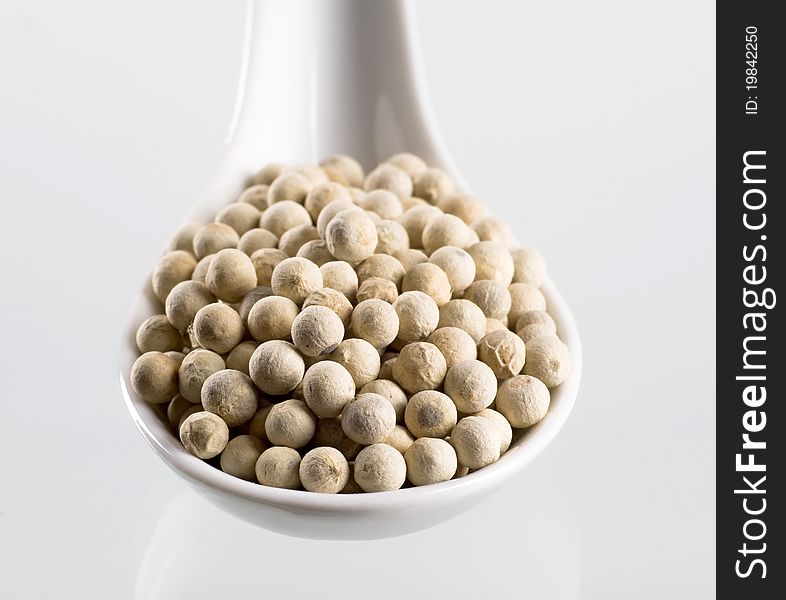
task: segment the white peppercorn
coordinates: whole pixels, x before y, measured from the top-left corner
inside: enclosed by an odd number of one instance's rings
[[[490,408],[486,408],[472,415],[489,419],[495,426],[500,438],[500,455],[504,454],[509,448],[512,441],[513,432],[511,425],[505,417],[499,412]]]
[[[405,342],[423,341],[436,329],[439,321],[439,308],[432,297],[421,291],[406,291],[395,300],[392,305],[398,317],[399,322],[398,337]]]
[[[402,207],[405,212],[414,207],[419,206],[427,206],[429,205],[426,201],[420,198],[413,196],[402,201]]]
[[[396,414],[392,404],[387,398],[375,393],[365,393],[359,395],[345,406],[341,418],[342,427],[347,436],[356,442],[363,445],[369,445],[382,442],[392,433],[396,423]]]
[[[566,345],[555,336],[542,336],[531,340],[526,344],[527,356],[523,371],[524,374],[533,376],[540,380],[549,388],[556,387],[567,379],[571,370],[571,357],[570,352]]]
[[[323,160],[319,163],[320,167],[325,171],[330,180],[338,183],[344,186],[350,186],[359,187],[363,184],[364,172],[362,167],[354,158],[344,155],[338,154],[329,157]]]
[[[412,394],[429,389],[437,389],[441,384],[447,372],[447,365],[444,357],[435,345],[425,342],[415,342],[406,345],[401,351],[393,367],[393,375],[395,380],[403,389]]]
[[[260,217],[260,211],[248,202],[237,202],[224,207],[217,215],[215,219],[215,223],[223,223],[233,228],[237,233],[240,236],[257,227]]]
[[[227,353],[243,340],[244,333],[244,327],[239,314],[232,308],[226,304],[214,303],[202,307],[196,314],[193,324],[193,334],[198,345],[221,355]]]
[[[382,221],[383,219],[376,213],[372,211],[367,210],[363,212],[375,223],[375,225]]]
[[[476,277],[476,266],[472,256],[466,250],[452,246],[445,246],[434,251],[428,259],[428,261],[440,267],[446,274],[453,292],[459,292],[463,291],[472,284]]]
[[[393,255],[398,259],[406,271],[410,270],[414,265],[428,261],[428,257],[421,250],[413,249],[396,250]]]
[[[413,190],[413,182],[410,176],[404,171],[398,167],[392,164],[382,163],[373,170],[366,176],[363,187],[368,192],[380,189],[389,191],[394,194],[401,200],[412,196]]]
[[[404,456],[407,467],[407,479],[416,486],[429,485],[450,480],[456,472],[458,465],[456,453],[451,444],[444,440],[436,438],[419,438],[405,451]]]
[[[403,389],[392,380],[378,379],[365,384],[359,391],[360,394],[373,393],[384,397],[388,399],[393,407],[396,414],[396,423],[403,422],[405,410],[408,402],[407,397]]]
[[[180,334],[177,329],[172,326],[168,320],[165,314],[157,314],[151,316],[142,323],[137,330],[135,338],[137,347],[141,353],[152,351],[164,352],[182,349],[184,344]]]
[[[329,178],[323,169],[317,165],[311,164],[300,164],[292,167],[287,171],[299,173],[311,182],[312,186],[321,184],[329,181]]]
[[[516,333],[526,345],[532,340],[538,337],[545,336],[557,336],[548,326],[543,324],[533,323],[522,328]]]
[[[473,360],[477,358],[477,347],[475,342],[467,332],[457,327],[440,327],[428,336],[427,341],[437,347],[441,352],[445,358],[448,370],[457,363],[469,360]]]
[[[316,239],[304,243],[298,250],[296,256],[307,259],[320,267],[324,264],[334,261],[335,259],[330,252],[325,241],[320,239]]]
[[[215,254],[209,266],[206,278],[206,284],[212,293],[221,300],[232,303],[241,301],[247,292],[257,286],[257,277],[255,265],[245,253],[236,249],[224,249]]]
[[[214,254],[223,249],[230,248],[236,248],[239,242],[239,234],[231,227],[223,223],[209,223],[199,228],[194,235],[193,242],[193,247],[194,253],[197,259],[201,259],[211,254]]]
[[[398,296],[398,290],[395,283],[389,280],[378,277],[372,277],[363,281],[357,292],[356,298],[359,303],[371,299],[378,299],[386,302],[392,304]]]
[[[301,382],[297,385],[295,389],[291,391],[288,395],[291,399],[305,401],[303,393],[304,385],[302,379]],[[314,364],[325,361],[323,357],[312,358],[303,356],[303,358],[306,371]]]
[[[254,252],[250,257],[255,269],[257,277],[257,286],[271,286],[272,272],[279,263],[288,258],[287,254],[276,248],[264,248]]]
[[[318,218],[316,224],[318,232],[321,238],[325,240],[325,232],[330,221],[339,213],[345,210],[354,210],[362,212],[362,209],[350,200],[337,200],[327,205],[321,210]]]
[[[474,413],[487,407],[493,402],[497,392],[497,381],[493,370],[486,364],[478,360],[468,360],[456,364],[447,371],[444,383],[444,391],[454,402],[458,410],[464,413]]]
[[[317,222],[320,212],[329,204],[336,201],[341,201],[352,202],[351,195],[344,186],[333,182],[326,182],[318,185],[311,189],[305,199],[304,206],[311,216],[313,221]]]
[[[238,203],[246,203],[251,205],[258,209],[261,212],[267,208],[267,196],[269,185],[267,184],[255,184],[257,185],[252,185],[245,189],[238,198]]]
[[[515,323],[515,328],[517,332],[528,325],[535,324],[540,324],[546,326],[551,332],[556,334],[556,324],[554,320],[546,311],[538,310],[534,310],[530,311],[527,311],[521,314]]]
[[[423,230],[422,237],[423,247],[425,251],[429,255],[438,249],[444,246],[453,246],[466,249],[476,241],[469,226],[456,216],[447,214],[442,214],[431,219]]]
[[[279,241],[279,248],[289,256],[296,256],[301,248],[308,242],[319,240],[319,236],[316,228],[312,225],[299,225],[283,233]]]
[[[423,231],[431,220],[443,214],[441,210],[435,206],[426,204],[415,206],[406,211],[399,219],[399,222],[404,228],[407,233],[411,248],[423,248],[423,243],[422,239]]]
[[[259,403],[260,407],[255,414],[251,421],[247,425],[247,430],[249,435],[252,435],[262,440],[266,444],[270,444],[270,442],[265,431],[265,423],[273,404],[261,398]]]
[[[272,447],[262,452],[255,466],[256,477],[260,484],[272,487],[288,489],[299,489],[301,485],[299,474],[299,470],[301,462],[301,456],[296,450],[286,447]]]
[[[340,319],[345,329],[349,327],[353,307],[345,295],[338,291],[328,287],[324,287],[313,292],[306,298],[303,304],[303,309],[313,306],[323,306],[334,312]]]
[[[359,265],[357,269],[358,282],[362,284],[366,280],[370,278],[382,278],[393,282],[396,286],[400,285],[406,272],[403,266],[395,257],[385,254],[372,254]]]
[[[176,351],[168,351],[163,353],[170,358],[172,358],[177,364],[179,368],[183,361],[186,355],[184,352]]]
[[[275,203],[262,213],[258,227],[268,230],[279,238],[287,231],[299,225],[311,225],[312,223],[310,215],[302,205],[290,200],[286,200]]]
[[[376,225],[363,211],[355,209],[342,210],[332,218],[326,228],[324,238],[332,255],[338,259],[353,263],[360,262],[373,254],[377,245],[378,239]]]
[[[257,286],[247,292],[240,304],[238,311],[245,326],[247,326],[249,314],[254,305],[257,302],[262,299],[274,295],[271,287],[267,286]]]
[[[545,384],[537,378],[529,375],[518,375],[501,383],[495,404],[497,409],[508,421],[515,428],[527,428],[539,422],[547,413],[550,402],[550,393]]]
[[[173,288],[178,284],[190,278],[196,265],[196,261],[194,257],[191,253],[181,250],[174,250],[165,254],[160,258],[153,271],[151,279],[153,291],[156,296],[161,302],[165,302],[167,297]]]
[[[345,487],[349,479],[350,472],[347,460],[337,449],[329,447],[319,447],[311,450],[303,457],[299,469],[299,474],[302,485],[307,491],[321,493],[338,493]]]
[[[365,197],[366,193],[361,187],[348,187],[347,190],[349,193],[352,200],[353,204],[358,205],[362,200]]]
[[[454,193],[442,197],[438,203],[439,208],[444,212],[448,214],[453,214],[461,219],[469,225],[486,214],[486,207],[476,198],[470,194],[462,193]]]
[[[424,293],[433,298],[438,307],[445,306],[451,299],[452,289],[446,273],[438,265],[428,262],[415,264],[406,274],[402,281],[401,288],[403,292],[414,291],[419,291]]]
[[[346,484],[341,490],[338,494],[359,494],[363,492],[363,488],[360,487],[355,480],[353,473],[355,467],[355,463],[350,461],[349,464],[349,479]]]
[[[302,304],[306,297],[314,291],[323,287],[322,275],[318,266],[306,259],[299,257],[291,257],[283,260],[275,266],[271,278],[271,286],[276,294],[290,299],[298,305]]]
[[[458,467],[454,476],[454,480],[465,476],[469,474],[469,469],[466,467],[462,465],[458,465]]]
[[[384,359],[381,364],[378,376],[378,379],[383,380],[393,380],[393,366],[398,355],[396,353],[396,356],[389,359]]]
[[[167,407],[167,419],[171,425],[179,430],[179,424],[185,413],[192,408],[197,408],[198,410],[202,410],[201,406],[196,406],[184,398],[178,393],[169,403]]]
[[[350,327],[354,335],[367,341],[376,348],[383,348],[389,344],[396,338],[399,328],[399,318],[391,304],[379,299],[369,299],[361,302],[353,310]]]
[[[427,170],[428,168],[427,164],[419,157],[411,153],[405,152],[401,152],[393,155],[383,162],[396,166],[408,174],[413,181],[421,174]]]
[[[251,356],[260,343],[253,341],[244,341],[233,348],[228,355],[226,361],[226,365],[228,369],[233,369],[242,372],[247,375],[249,374],[249,364]]]
[[[253,305],[249,313],[247,323],[249,331],[256,341],[265,342],[271,340],[290,340],[292,325],[299,312],[298,306],[288,298],[274,295],[262,298]]]
[[[376,189],[367,193],[358,205],[365,210],[374,212],[383,219],[396,219],[403,214],[403,209],[401,203],[401,199],[394,193],[385,189]]]
[[[391,255],[395,253],[409,248],[409,238],[404,227],[397,222],[392,220],[382,219],[376,223],[378,242],[374,252],[378,253],[382,253]]]
[[[345,367],[351,374],[357,389],[359,389],[369,382],[377,379],[380,371],[380,356],[376,349],[364,339],[354,338],[343,340],[329,358]]]
[[[354,466],[354,462],[348,462],[349,470],[349,478],[347,483],[342,490],[338,493],[343,494],[353,494],[362,493],[363,491],[354,479],[353,472]]]
[[[507,326],[502,320],[486,317],[486,335],[494,331],[503,330],[508,330]]]
[[[176,428],[178,432],[187,418],[193,414],[200,412],[203,412],[203,407],[199,404],[191,404],[190,408],[184,411],[176,425]]]
[[[293,170],[282,172],[270,185],[267,196],[268,205],[270,206],[283,201],[292,201],[301,204],[303,204],[307,195],[313,186],[312,182],[302,174]]]
[[[323,283],[325,287],[334,289],[340,292],[352,303],[358,290],[358,278],[356,272],[350,264],[344,261],[332,261],[319,266],[323,276]]]
[[[152,351],[143,354],[137,358],[132,367],[130,374],[130,383],[134,391],[146,402],[157,404],[168,402],[177,394],[178,364],[174,359],[160,352]]]
[[[452,429],[456,424],[458,419],[456,406],[448,395],[434,390],[424,390],[413,395],[406,406],[405,415],[405,422],[408,429],[416,438],[426,437],[443,438],[449,435]]]
[[[498,319],[504,322],[508,320],[508,314],[511,308],[511,295],[507,287],[503,283],[490,280],[476,281],[465,290],[463,298],[470,301],[479,307],[486,317]]]
[[[409,343],[403,340],[396,336],[396,339],[388,345],[388,350],[393,352],[398,353]]]
[[[206,256],[199,260],[192,274],[191,279],[205,284],[208,269],[215,255],[210,255]]]
[[[509,291],[511,299],[511,307],[509,313],[509,320],[515,324],[524,313],[534,310],[546,311],[546,302],[545,298],[539,289],[532,285],[525,283],[515,283],[509,286]]]
[[[406,463],[401,453],[396,449],[384,443],[378,443],[368,446],[360,451],[355,460],[353,474],[356,482],[366,492],[380,492],[398,490],[406,480]]]
[[[438,325],[439,328],[446,327],[456,327],[465,331],[471,336],[476,343],[485,335],[486,317],[480,307],[466,299],[455,299],[440,307],[440,319]]]
[[[327,307],[314,305],[304,308],[295,318],[292,324],[291,332],[293,343],[304,356],[315,357],[327,354],[333,351],[343,339],[344,333],[343,323],[336,313]]]
[[[255,228],[248,231],[241,236],[238,245],[238,249],[250,256],[259,249],[268,248],[276,248],[278,245],[278,238],[266,229],[259,228]]]
[[[546,276],[546,268],[545,261],[541,253],[535,248],[528,246],[524,246],[511,249],[510,252],[514,262],[514,272],[513,283],[527,283],[536,287],[541,287],[545,280]]]
[[[250,376],[259,389],[266,394],[275,395],[282,395],[294,390],[302,380],[305,372],[305,364],[301,355],[291,343],[279,340],[271,340],[261,344],[252,355],[249,365]]]
[[[178,375],[178,382],[180,393],[187,401],[194,403],[201,403],[201,393],[204,383],[208,377],[226,368],[226,364],[221,356],[209,350],[195,349],[186,355],[179,368]]]
[[[287,169],[286,165],[279,163],[271,163],[261,168],[258,172],[251,177],[249,183],[251,185],[257,185],[261,184],[268,185],[272,183],[277,177]]]
[[[193,254],[193,238],[196,232],[201,226],[201,224],[195,223],[187,223],[178,229],[170,241],[168,250],[182,250],[187,252]]]
[[[247,481],[256,481],[256,464],[265,447],[261,440],[253,436],[247,435],[241,435],[230,439],[221,454],[220,461],[221,469],[226,473]]]
[[[341,452],[348,461],[353,460],[361,450],[362,446],[348,437],[344,432],[339,418],[318,418],[315,433],[311,441],[311,445],[315,447],[321,447],[326,446],[335,448]]]
[[[486,216],[480,218],[473,223],[472,226],[480,241],[496,241],[502,244],[506,247],[510,247],[513,243],[513,235],[509,225],[503,220],[497,217],[491,216]]]
[[[316,418],[304,401],[289,399],[272,406],[265,422],[265,432],[271,443],[277,446],[284,446],[297,449],[307,445],[314,435],[316,424]]]
[[[229,369],[225,369],[212,374],[204,382],[201,392],[201,399],[204,409],[221,417],[230,428],[250,421],[254,416],[257,410],[257,392],[249,376],[239,371]]]
[[[492,463],[499,459],[501,446],[500,436],[496,426],[490,419],[477,416],[468,416],[460,420],[453,429],[450,435],[450,444],[454,447],[459,463],[471,469],[479,469]]]
[[[399,451],[403,455],[406,451],[413,443],[415,440],[406,427],[397,424],[393,431],[384,442]]]
[[[498,242],[492,241],[480,241],[470,246],[467,251],[472,257],[476,267],[476,280],[491,280],[499,282],[507,286],[511,283],[514,271],[514,265],[512,257],[505,246]]]
[[[440,169],[431,167],[422,172],[415,178],[414,183],[413,194],[418,197],[422,198],[432,204],[437,204],[442,197],[454,192],[455,188],[455,183],[449,175]]]
[[[492,369],[497,379],[506,379],[518,374],[525,363],[525,346],[520,337],[506,329],[493,331],[482,338],[478,345],[478,358]]]
[[[200,411],[192,414],[185,419],[179,429],[180,440],[187,451],[202,459],[209,459],[219,455],[225,448],[229,440],[229,432],[227,424],[218,416],[206,411]]]

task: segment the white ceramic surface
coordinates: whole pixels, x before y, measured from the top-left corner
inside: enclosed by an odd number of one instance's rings
[[[452,174],[462,189],[467,189],[440,139],[426,95],[426,86],[419,61],[411,5],[408,1],[367,2],[360,0],[287,1],[252,0],[249,5],[246,51],[235,115],[231,126],[227,152],[214,180],[188,220],[207,221],[223,206],[236,197],[247,177],[267,161],[314,162],[333,153],[346,153],[359,158],[367,168],[397,151],[411,151]],[[175,471],[218,506],[247,521],[273,531],[300,537],[326,539],[374,539],[402,535],[438,524],[484,500],[519,471],[552,441],[573,409],[581,374],[581,347],[573,316],[550,280],[542,288],[562,339],[570,347],[574,368],[568,381],[552,391],[551,407],[542,422],[517,437],[510,449],[498,462],[468,476],[440,484],[385,493],[331,496],[265,487],[234,478],[187,453],[156,409],[138,398],[127,384],[130,369],[137,354],[133,336],[139,324],[150,314],[162,310],[147,286],[133,308],[120,351],[120,385],[130,414],[152,448]]]

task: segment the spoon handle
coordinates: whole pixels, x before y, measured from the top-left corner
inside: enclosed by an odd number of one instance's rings
[[[297,162],[316,161],[330,154],[340,152],[359,157],[367,168],[395,152],[412,151],[456,174],[439,134],[428,97],[415,28],[413,2],[406,0],[249,0],[245,48],[236,108],[229,134],[231,153],[239,157],[254,158],[252,169],[269,160]]]

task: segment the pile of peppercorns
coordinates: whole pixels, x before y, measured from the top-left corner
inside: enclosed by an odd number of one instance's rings
[[[214,459],[224,472],[263,485],[325,493],[393,491],[408,483],[418,486],[446,481],[495,462],[510,446],[514,430],[535,426],[549,410],[550,390],[567,379],[572,364],[569,350],[560,340],[540,289],[545,279],[545,264],[538,250],[515,245],[507,223],[489,215],[474,196],[457,192],[451,176],[404,152],[391,157],[367,174],[356,160],[339,154],[314,165],[268,165],[255,174],[238,200],[220,211],[213,223],[188,225],[179,230],[152,273],[152,288],[163,309],[140,324],[135,340],[141,354],[131,369],[131,388],[145,401],[162,406],[187,451],[204,460]]]

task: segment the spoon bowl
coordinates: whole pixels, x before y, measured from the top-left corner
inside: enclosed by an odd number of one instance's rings
[[[340,152],[357,157],[366,169],[396,152],[410,151],[452,175],[461,190],[469,191],[441,141],[427,97],[414,30],[413,7],[408,0],[369,2],[362,0],[290,0],[286,2],[251,0],[238,101],[230,130],[227,151],[217,174],[188,220],[205,223],[241,192],[247,179],[265,162],[306,163]],[[120,348],[120,386],[128,411],[149,445],[167,465],[215,505],[248,522],[282,534],[313,539],[377,539],[406,534],[438,524],[457,515],[485,499],[513,477],[555,438],[574,406],[581,374],[581,347],[575,323],[566,303],[550,280],[541,287],[560,337],[571,351],[573,366],[569,379],[551,391],[550,409],[542,421],[528,430],[516,432],[511,448],[495,463],[466,476],[443,483],[379,493],[330,495],[267,487],[235,478],[186,452],[159,406],[146,403],[134,393],[128,382],[130,371],[137,354],[135,331],[148,315],[163,312],[148,283],[134,304]]]

